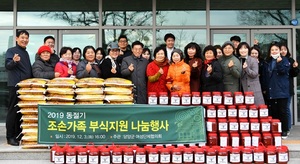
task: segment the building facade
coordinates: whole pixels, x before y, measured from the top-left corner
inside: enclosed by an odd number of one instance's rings
[[[167,33],[173,33],[176,38],[175,47],[183,49],[185,45],[192,41],[198,43],[203,47],[209,44],[222,44],[234,35],[238,35],[252,46],[257,39],[264,54],[270,42],[275,41],[286,42],[295,60],[300,61],[300,25],[296,22],[300,20],[300,1],[296,0],[245,0],[241,1],[225,0],[189,0],[185,1],[177,0],[88,0],[84,1],[68,0],[54,0],[50,1],[38,0],[2,0],[0,7],[0,37],[0,122],[4,124],[7,107],[7,90],[6,86],[7,78],[4,64],[5,52],[8,48],[15,45],[15,35],[17,30],[22,29],[26,29],[30,34],[30,40],[27,49],[31,57],[31,62],[34,63],[34,56],[37,50],[43,43],[43,38],[48,35],[53,35],[56,39],[55,49],[57,53],[62,46],[78,47],[82,49],[87,45],[91,45],[95,47],[105,47],[111,42],[117,40],[118,36],[122,34],[127,35],[130,44],[136,40],[143,42],[146,46],[152,49],[159,45],[164,44],[163,36]],[[294,124],[300,123],[300,107],[297,102],[300,97],[300,85],[299,78],[295,78],[295,95],[293,101]]]

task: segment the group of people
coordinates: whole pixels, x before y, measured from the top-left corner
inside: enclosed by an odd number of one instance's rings
[[[240,37],[234,36],[228,41],[221,46],[217,45],[208,45],[202,50],[200,46],[194,42],[188,43],[185,47],[183,51],[174,47],[176,38],[173,34],[169,33],[165,35],[164,39],[166,44],[155,48],[152,56],[150,50],[143,45],[140,41],[134,41],[130,47],[127,38],[124,34],[118,38],[118,42],[112,42],[107,46],[108,54],[100,47],[96,49],[92,46],[85,46],[81,54],[81,48],[62,47],[58,55],[56,55],[54,49],[55,39],[51,36],[44,37],[44,45],[39,48],[37,52],[35,62],[31,65],[28,52],[26,51],[26,47],[29,41],[29,33],[25,30],[21,30],[17,32],[16,40],[17,46],[7,49],[5,64],[8,73],[9,103],[9,108],[6,121],[7,135],[7,142],[11,145],[20,145],[16,137],[21,131],[19,122],[21,115],[16,112],[20,109],[14,105],[18,103],[16,84],[22,80],[34,77],[50,79],[58,77],[74,77],[78,78],[91,77],[107,78],[114,77],[119,77],[128,79],[132,81],[136,88],[135,102],[139,104],[147,104],[147,93],[152,92],[178,92],[179,94],[195,92],[214,91],[229,91],[233,93],[240,91],[244,92],[253,91],[256,105],[268,103],[271,116],[280,119],[282,123],[282,136],[286,137],[291,127],[291,114],[288,107],[293,93],[293,77],[297,76],[299,71],[297,62],[293,60],[287,46],[276,43],[270,44],[269,51],[265,60],[261,58],[260,48],[257,46],[250,47],[248,43],[241,41]]]

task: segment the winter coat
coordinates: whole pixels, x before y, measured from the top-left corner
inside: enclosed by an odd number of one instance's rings
[[[133,55],[131,55],[124,58],[123,58],[121,66],[121,73],[123,77],[132,81],[136,88],[136,93],[135,100],[137,104],[146,104],[147,102],[147,88],[146,83],[147,85],[146,70],[148,64],[148,60],[142,57],[143,56],[137,57]],[[131,71],[127,68],[131,65],[129,64],[133,64],[135,70]]]
[[[245,61],[247,63],[247,67],[244,69],[242,69],[241,80],[241,85],[244,92],[251,91],[255,92],[254,93],[254,102],[256,105],[265,104],[261,89],[261,87],[259,79],[259,72],[258,63],[257,59],[254,58],[250,56],[249,55]]]
[[[202,92],[207,91],[211,92],[216,91],[223,92],[224,90],[223,80],[223,76],[222,69],[220,63],[216,60],[211,61],[212,71],[209,75],[207,72],[207,68],[205,65],[202,67],[201,80],[201,90]]]
[[[53,71],[61,73],[60,74],[59,78],[60,77],[68,77],[72,76],[68,73],[69,68],[68,65],[68,63],[64,61],[58,61],[60,62],[56,63],[55,68],[55,70]],[[71,75],[75,76],[76,75],[76,71],[77,67],[75,63],[72,62],[72,68],[73,74]]]
[[[201,83],[200,82],[200,77],[202,66],[202,60],[199,58],[194,58],[190,60],[189,63],[188,63],[191,69],[190,84],[190,88],[191,92],[199,92],[200,90]],[[191,66],[195,63],[196,60],[198,62],[198,66],[194,68],[194,67]]]
[[[86,66],[88,63],[88,61],[84,59],[85,60],[80,61],[78,65],[77,66],[76,77],[80,79],[80,78],[93,77],[100,77],[100,76],[97,71],[94,67],[98,67],[100,71],[99,65],[96,62],[91,64],[92,66],[92,68],[90,72],[88,73],[86,70]]]
[[[33,77],[37,78],[52,79],[55,77],[55,71],[54,73],[55,64],[50,61],[52,60],[46,61],[45,61],[39,56],[35,59],[37,60],[33,63],[32,68]]]
[[[263,91],[265,91],[267,95],[268,99],[275,99],[286,98],[290,97],[289,88],[289,78],[290,64],[287,58],[282,56],[282,61],[278,62],[274,59],[273,58],[269,60],[264,62],[263,77]],[[272,61],[274,63],[274,67],[272,70]]]
[[[239,80],[241,73],[241,64],[239,60],[233,55],[227,56],[223,55],[223,56],[218,59],[220,60],[218,60],[221,65],[223,76],[224,91],[229,91],[233,93],[238,91],[240,90],[239,85]],[[234,63],[234,65],[230,68],[228,67],[228,63],[232,60]]]
[[[164,92],[168,92],[168,88],[166,86],[167,81],[166,80],[167,75],[169,67],[169,64],[166,65],[162,67],[164,73],[162,74],[161,74],[158,72],[160,68],[155,62],[156,61],[152,61],[152,62],[148,64],[147,69],[146,76],[147,74],[148,80],[147,86],[148,90],[148,94],[150,92],[157,92],[155,93]],[[153,77],[153,79],[149,77],[149,76]]]
[[[115,74],[111,72],[112,67],[112,63],[110,58],[105,58],[102,62],[100,66],[102,74],[102,78],[107,79],[105,78],[116,77],[121,77],[121,64],[117,62],[119,61],[115,60],[114,59],[116,66],[116,72]]]
[[[172,63],[169,68],[167,76],[167,81],[168,81],[166,85],[168,89],[172,92],[177,92],[181,95],[182,93],[186,92],[190,93],[190,78],[191,70],[189,65],[187,64],[182,60],[183,61],[181,61],[177,63]],[[175,85],[179,86],[182,88],[178,91],[175,91],[171,88]],[[184,72],[181,71],[185,68],[186,71]]]
[[[21,81],[30,78],[32,78],[32,69],[28,52],[27,53],[26,48],[23,48],[18,45],[14,46],[16,47],[9,48],[6,52],[5,59],[5,65],[7,72],[8,77],[7,86],[14,86]],[[20,61],[16,62],[13,61],[13,58],[15,54],[17,54],[21,57]]]
[[[294,77],[297,77],[299,73],[299,68],[297,67],[294,68],[293,65],[295,61],[293,58],[289,57],[288,59],[290,64],[289,80],[289,88],[290,94],[292,97],[295,93],[294,92]]]

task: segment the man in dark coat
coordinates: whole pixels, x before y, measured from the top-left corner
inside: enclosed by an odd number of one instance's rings
[[[135,99],[137,104],[146,104],[147,102],[147,90],[146,81],[147,83],[146,76],[146,69],[148,64],[148,60],[142,57],[143,44],[138,41],[136,41],[132,43],[132,55],[124,58],[121,65],[121,72],[122,76],[132,81],[136,88],[136,95]]]
[[[27,44],[28,46],[29,38],[29,33],[25,30],[21,30],[17,32],[16,39],[17,46],[10,48],[6,51],[5,61],[5,65],[7,72],[8,76],[8,80],[7,84],[9,91],[9,96],[8,111],[6,119],[6,128],[7,132],[6,133],[7,143],[14,146],[18,146],[19,142],[16,138],[21,132],[20,124],[21,114],[17,112],[21,109],[16,105],[18,102],[17,92],[18,88],[16,84],[23,80],[27,79],[32,77],[32,70],[29,55],[26,49]]]

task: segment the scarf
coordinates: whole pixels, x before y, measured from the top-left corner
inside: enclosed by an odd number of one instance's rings
[[[116,65],[115,61],[112,57],[108,55],[108,56],[105,57],[105,59],[110,59],[111,60],[112,68],[116,69]]]
[[[163,67],[169,64],[169,61],[166,57],[165,60],[162,62],[160,62],[156,60],[152,61],[159,67]]]
[[[71,60],[66,60],[62,58],[60,58],[60,62],[67,66],[68,68],[72,69],[72,67],[73,61]]]

